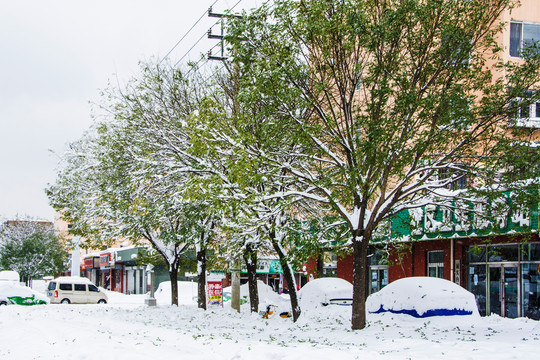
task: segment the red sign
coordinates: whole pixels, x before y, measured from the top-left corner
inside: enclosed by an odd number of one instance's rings
[[[92,269],[94,264],[93,263],[93,258],[87,258],[83,260],[85,261],[84,262],[83,267],[85,269]]]
[[[217,305],[221,306],[223,305],[222,296],[222,286],[221,282],[208,282],[208,287],[207,285],[208,293],[208,304],[211,305]]]

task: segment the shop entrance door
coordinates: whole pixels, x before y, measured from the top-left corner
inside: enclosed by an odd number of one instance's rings
[[[491,313],[497,314],[503,317],[515,318],[519,316],[519,309],[518,305],[519,293],[519,280],[518,265],[514,263],[510,264],[489,264],[489,276],[488,285],[489,283],[488,299],[489,307],[488,314]]]

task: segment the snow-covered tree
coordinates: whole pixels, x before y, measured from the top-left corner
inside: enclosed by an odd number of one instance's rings
[[[177,305],[177,274],[180,256],[189,246],[201,248],[201,236],[207,243],[212,226],[202,235],[200,229],[194,230],[209,216],[195,217],[193,209],[197,207],[208,207],[197,196],[198,192],[196,179],[205,173],[206,165],[205,160],[191,155],[190,149],[193,145],[187,131],[187,120],[199,105],[199,88],[184,76],[182,71],[159,65],[155,66],[143,66],[141,77],[133,79],[125,88],[111,88],[104,93],[105,103],[100,106],[103,111],[92,129],[79,141],[72,144],[63,158],[65,163],[59,172],[57,182],[47,190],[52,205],[73,225],[72,232],[84,236],[90,246],[102,244],[113,239],[128,238],[135,242],[147,240],[168,263],[172,289],[172,303]]]
[[[231,260],[243,254],[249,276],[249,286],[252,311],[258,311],[256,275],[256,253],[272,253],[278,255],[288,285],[294,322],[300,317],[301,310],[298,304],[296,293],[297,288],[293,274],[293,265],[297,265],[297,253],[307,245],[298,239],[316,239],[301,236],[292,241],[291,234],[297,234],[303,229],[297,226],[298,222],[322,215],[321,206],[311,200],[301,196],[282,196],[289,190],[305,189],[304,185],[278,168],[267,162],[266,152],[270,152],[283,163],[294,163],[301,168],[303,160],[297,157],[290,157],[285,149],[300,151],[301,144],[296,144],[294,137],[287,136],[287,129],[268,124],[268,122],[248,121],[264,116],[272,119],[275,124],[280,124],[279,116],[265,112],[265,108],[256,100],[252,102],[231,89],[236,85],[237,71],[230,71],[220,83],[222,92],[226,99],[207,103],[205,110],[199,113],[197,123],[192,126],[195,136],[200,139],[197,150],[214,158],[222,164],[223,169],[220,173],[223,186],[220,193],[216,195],[229,219],[222,225],[222,230],[228,234],[227,248]]]
[[[365,328],[365,306],[368,245],[377,229],[403,210],[432,204],[443,205],[458,197],[474,198],[462,191],[447,190],[465,177],[493,193],[504,176],[494,176],[496,160],[508,152],[509,119],[517,107],[537,101],[539,92],[522,95],[539,83],[539,53],[531,50],[520,62],[504,63],[500,57],[502,49],[495,40],[501,33],[500,15],[516,4],[514,0],[476,1],[446,0],[355,0],[337,1],[315,0],[305,1],[277,0],[231,22],[227,37],[235,63],[239,66],[240,98],[260,107],[255,117],[243,118],[245,127],[255,126],[266,131],[268,140],[258,153],[259,160],[280,170],[284,178],[295,178],[296,188],[287,188],[280,196],[299,196],[326,204],[347,224],[354,258],[352,329]],[[286,137],[296,146],[275,148],[270,139],[279,144]]]
[[[66,270],[67,264],[68,253],[62,241],[54,232],[53,224],[49,222],[33,220],[27,217],[6,221],[0,228],[0,269],[7,270],[17,271],[23,280],[27,283],[33,279],[41,278],[44,276],[54,276]]]

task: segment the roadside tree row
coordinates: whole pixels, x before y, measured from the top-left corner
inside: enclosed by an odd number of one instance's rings
[[[106,89],[92,128],[67,150],[56,182],[47,189],[52,204],[73,226],[73,233],[81,235],[93,246],[119,237],[149,241],[169,265],[172,285],[176,282],[179,255],[190,246],[198,251],[200,286],[203,290],[206,253],[210,248],[230,264],[243,259],[254,274],[257,254],[272,252],[279,256],[289,286],[294,321],[300,316],[292,268],[330,244],[331,234],[340,234],[341,247],[354,253],[352,328],[364,328],[368,247],[376,234],[385,234],[389,222],[402,211],[432,205],[457,207],[461,203],[486,202],[485,210],[505,189],[528,195],[524,190],[538,185],[538,151],[531,147],[531,134],[515,133],[511,124],[520,108],[538,101],[539,93],[527,91],[539,83],[540,54],[533,44],[520,62],[504,63],[496,40],[504,25],[497,22],[501,14],[517,4],[513,1],[396,1],[354,0],[335,2],[320,0],[302,1],[282,0],[230,19],[226,38],[231,56],[225,70],[215,70],[209,78],[197,68],[174,69],[162,64],[143,64],[141,74],[123,87]],[[250,276],[251,311],[256,311],[256,282]],[[450,189],[466,177],[470,183],[463,189]],[[204,292],[199,291],[199,306],[204,307]],[[528,158],[531,165],[512,170]]]

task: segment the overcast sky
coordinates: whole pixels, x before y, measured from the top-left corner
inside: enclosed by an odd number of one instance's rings
[[[91,124],[90,102],[99,102],[99,89],[106,88],[108,80],[123,82],[138,72],[138,62],[163,58],[202,15],[215,0],[96,0],[92,1],[66,0],[0,0],[0,218],[13,218],[17,215],[54,220],[54,211],[49,205],[43,189],[54,181],[58,158],[69,142],[77,140]],[[204,17],[191,32],[169,56],[173,64],[180,59],[217,19]],[[186,58],[197,59],[201,52],[206,52],[215,45],[215,40],[204,38]],[[218,0],[214,7],[216,13],[233,7],[239,0]],[[254,0],[242,0],[235,10],[254,7],[262,2]]]

